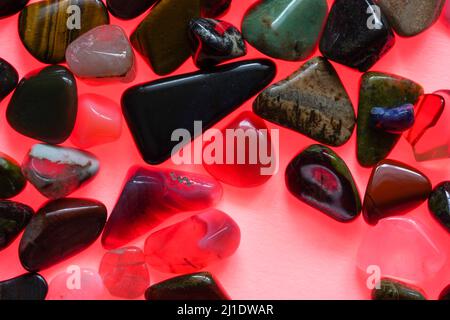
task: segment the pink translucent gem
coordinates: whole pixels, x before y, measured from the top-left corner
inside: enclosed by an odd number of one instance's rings
[[[175,273],[188,273],[197,271],[206,267],[212,263],[230,256],[237,250],[240,242],[240,229],[234,220],[226,214],[216,209],[211,209],[193,216],[178,223],[153,233],[146,239],[144,252],[145,252],[147,263],[152,267],[162,272]]]
[[[382,277],[394,278],[416,284],[421,284],[439,275],[443,270],[446,264],[447,258],[446,249],[440,245],[440,238],[421,223],[405,217],[394,217],[381,220],[375,227],[369,229],[359,248],[357,259],[357,266],[364,273],[369,272],[374,267],[379,268]]]
[[[122,118],[120,108],[117,103],[105,97],[94,94],[84,94],[79,97],[78,111],[77,118],[74,130],[71,136],[71,142],[75,145],[81,148],[87,148],[115,141],[120,137],[122,128]]]
[[[148,270],[142,250],[136,247],[127,247],[106,252],[103,257],[99,268],[99,272],[108,291],[114,296],[130,299],[136,298],[144,294],[145,290],[150,286],[150,280]]]
[[[100,276],[98,273],[90,269],[84,268],[80,268],[76,266],[70,266],[66,272],[63,272],[55,276],[49,284],[49,291],[47,297],[48,300],[95,300],[102,299],[105,293],[104,285]]]

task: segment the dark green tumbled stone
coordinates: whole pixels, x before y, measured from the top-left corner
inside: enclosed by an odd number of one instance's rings
[[[209,272],[199,272],[201,273],[196,273],[184,275],[172,278],[151,286],[146,291],[145,296],[146,300],[229,300],[229,297],[222,287]]]
[[[429,198],[428,205],[430,211],[436,220],[450,233],[450,182],[446,181],[438,185],[432,192]]]
[[[11,198],[17,195],[25,188],[26,184],[26,180],[22,173],[20,165],[16,161],[10,157],[0,152],[0,199],[6,199]]]
[[[32,273],[28,273],[17,277],[12,279],[7,280],[0,282],[0,300],[44,300],[47,294],[48,290],[48,286],[46,281],[41,275]]]
[[[399,281],[388,279],[382,279],[380,285],[380,289],[373,289],[372,294],[372,300],[426,300],[424,294],[419,290]]]
[[[18,79],[18,74],[14,67],[5,60],[1,58],[0,59],[0,102],[10,93],[14,90],[18,83],[19,77]]]
[[[18,235],[28,223],[34,213],[33,209],[26,205],[19,203],[11,201],[0,201],[0,250],[4,249],[12,243]]]

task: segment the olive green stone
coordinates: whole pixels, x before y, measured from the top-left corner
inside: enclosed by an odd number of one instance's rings
[[[422,87],[418,84],[410,80],[397,76],[384,73],[374,72],[368,72],[363,75],[361,82],[357,126],[357,153],[358,159],[361,165],[367,167],[373,166],[381,160],[386,158],[398,141],[401,135],[386,132],[372,127],[370,123],[370,112],[373,107],[378,107],[393,108],[403,104],[415,104],[424,92]]]
[[[379,289],[375,288],[372,292],[372,300],[426,300],[425,296],[419,289],[413,288],[406,284],[399,281],[394,280],[390,279],[382,279],[380,285]]]
[[[305,59],[314,51],[326,18],[328,8],[326,0],[261,0],[254,5],[245,15],[242,25],[242,31],[245,38],[250,44],[263,53],[274,58],[293,61]]]
[[[13,159],[6,155],[0,152],[0,199],[5,199],[13,197],[19,194],[24,188],[26,184],[26,180],[21,171],[20,165]]]

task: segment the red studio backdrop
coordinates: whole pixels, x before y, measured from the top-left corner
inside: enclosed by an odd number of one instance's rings
[[[366,278],[357,268],[357,251],[370,228],[361,217],[348,224],[339,223],[296,199],[286,189],[283,172],[290,161],[299,151],[316,142],[302,135],[266,122],[269,129],[280,129],[279,171],[266,183],[256,188],[242,189],[223,184],[224,194],[217,207],[231,216],[240,225],[242,236],[241,244],[235,255],[207,268],[217,277],[233,299],[369,299],[370,293],[366,286]],[[396,45],[371,70],[396,74],[420,83],[427,93],[450,88],[450,28],[442,17],[434,26],[420,35],[410,38],[397,37]],[[75,192],[70,197],[92,198],[103,202],[110,213],[118,197],[129,167],[138,164],[147,166],[140,156],[128,128],[125,124],[120,139],[115,142],[87,149],[99,158],[101,165],[100,171],[95,179]],[[21,77],[31,71],[45,66],[32,57],[23,46],[17,32],[17,15],[0,20],[0,56],[14,65]],[[422,286],[429,298],[435,299],[444,286],[450,283],[450,237],[429,213],[426,202],[406,216],[425,225],[438,243],[445,261],[447,271],[439,275],[439,281],[430,281]],[[137,54],[137,77],[132,83],[110,82],[96,85],[77,79],[79,94],[96,93],[119,102],[123,92],[132,85],[160,78],[154,73],[141,57]],[[450,178],[450,159],[425,162],[416,162],[410,145],[403,137],[388,158],[401,161],[419,169],[429,177],[433,186]],[[15,132],[5,120],[5,112],[10,96],[0,104],[0,150],[21,162],[29,149],[36,142]],[[49,281],[72,265],[97,270],[105,250],[98,239],[91,247],[73,257],[40,273]],[[333,150],[343,158],[352,172],[362,197],[372,170],[360,166],[356,158],[356,129],[349,143]],[[19,261],[17,251],[20,236],[11,246],[0,252],[0,281],[25,273]],[[333,63],[354,105],[358,105],[359,82],[362,73],[338,64]],[[230,9],[221,19],[240,27],[244,13],[255,0],[234,0]],[[37,209],[47,200],[29,183],[23,193],[13,199]],[[300,67],[303,63],[274,60],[277,66],[275,82],[285,78]],[[202,165],[175,165],[169,159],[159,167],[208,174]],[[124,22],[111,15],[111,24],[121,25],[129,36],[145,15]],[[253,98],[217,124],[215,128],[221,129],[243,111],[251,110]],[[150,269],[150,279],[152,284],[174,276]],[[180,74],[197,70],[190,58],[173,74]],[[264,58],[263,54],[248,45],[248,55],[239,59]],[[159,229],[187,217],[189,213],[175,216],[164,223]],[[414,247],[412,242],[404,241],[405,250],[427,250],[427,246]],[[143,248],[145,236],[130,244]],[[408,264],[409,254],[397,258]],[[387,248],[373,248],[379,255]],[[63,146],[72,146],[69,139]],[[316,48],[314,56],[321,55]],[[105,293],[104,298],[114,298]],[[333,1],[328,0],[329,8]]]

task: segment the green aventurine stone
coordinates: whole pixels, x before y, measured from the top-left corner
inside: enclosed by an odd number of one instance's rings
[[[415,104],[424,92],[422,87],[418,84],[410,80],[397,76],[384,73],[374,72],[368,72],[363,75],[361,83],[357,125],[357,153],[358,159],[361,165],[367,167],[373,166],[388,155],[398,141],[401,135],[390,133],[373,128],[370,123],[370,112],[373,107],[380,107],[392,108],[406,103]]]
[[[8,156],[0,152],[0,199],[5,199],[13,197],[19,194],[24,188],[26,184],[26,180],[21,171],[20,165],[14,160]]]
[[[295,61],[305,59],[312,53],[315,48],[326,18],[328,8],[326,0],[261,0],[254,5],[245,15],[242,25],[242,31],[245,38],[249,43],[263,53],[272,57],[287,60]]]

